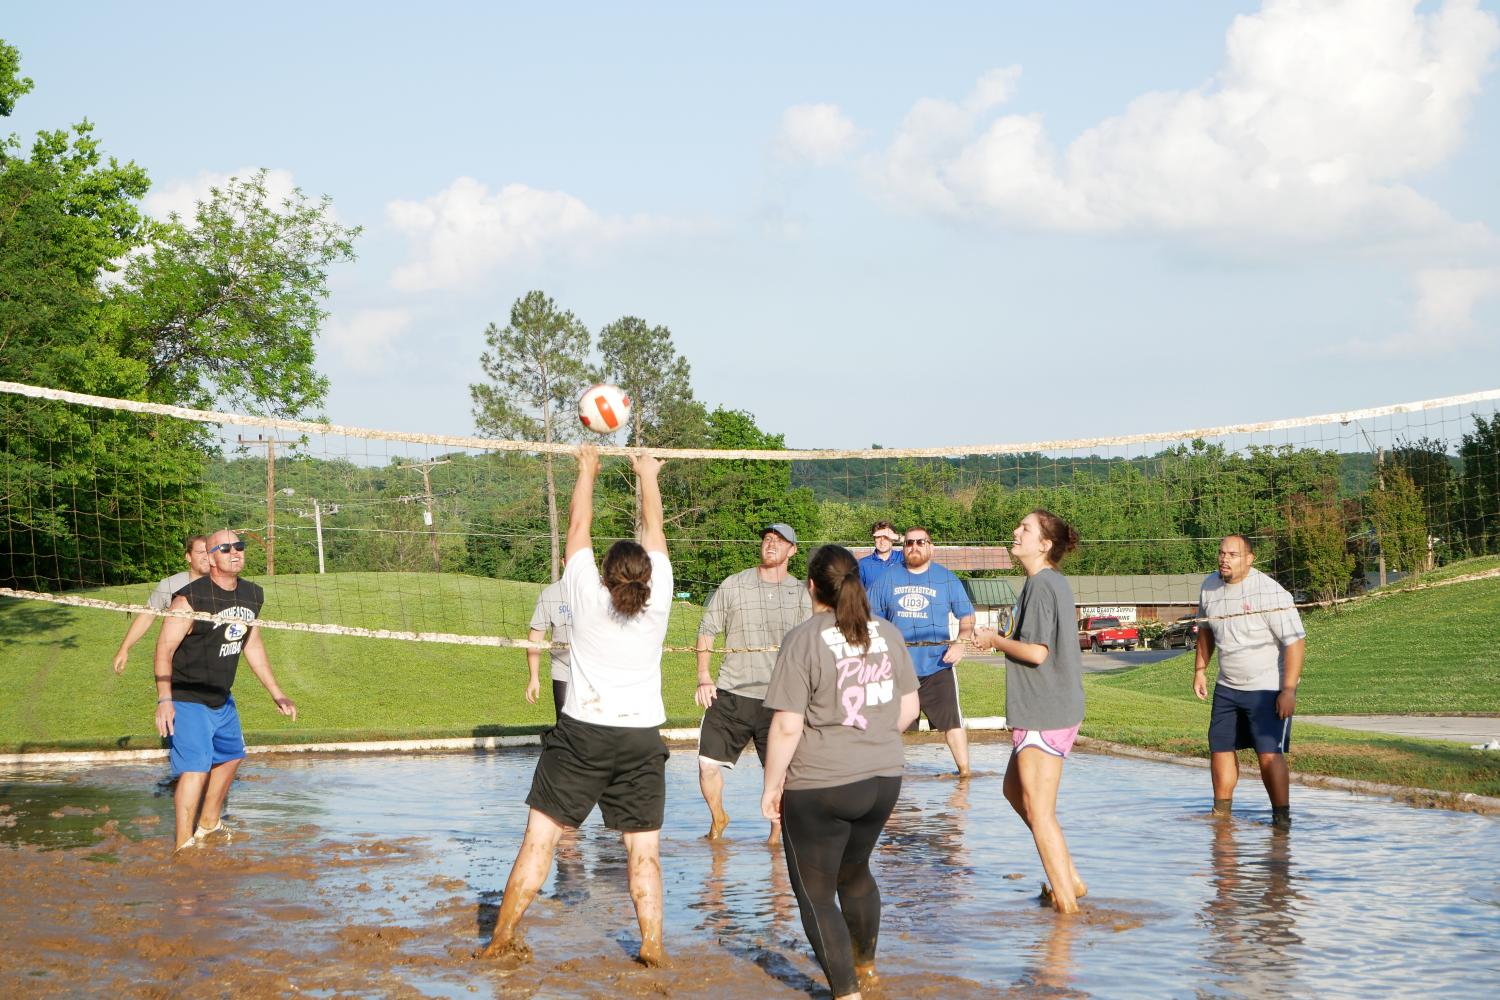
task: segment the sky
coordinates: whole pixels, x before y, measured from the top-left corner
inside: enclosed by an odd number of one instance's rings
[[[107,152],[149,170],[148,212],[187,211],[213,184],[266,167],[274,189],[330,196],[339,222],[363,227],[357,262],[334,268],[318,363],[332,384],[324,415],[336,423],[429,433],[474,434],[469,396],[488,322],[504,325],[514,300],[539,288],[593,331],[627,314],[670,329],[705,404],[747,410],[791,447],[924,447],[1135,433],[1283,418],[1470,392],[1500,386],[1500,131],[1500,2],[1371,0],[1208,2],[1201,0],[947,4],[920,11],[901,3],[466,4],[113,4],[9,4],[0,28],[37,86],[2,127],[24,137],[88,117]]]

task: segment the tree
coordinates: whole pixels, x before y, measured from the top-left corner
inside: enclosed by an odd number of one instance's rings
[[[699,540],[695,548],[674,539],[673,568],[682,588],[702,596],[728,575],[758,563],[759,532],[767,525],[779,521],[793,526],[802,541],[797,559],[800,566],[821,530],[817,500],[809,488],[792,488],[790,462],[736,459],[712,459],[705,462],[668,463],[664,470],[663,491],[670,536]],[[750,412],[716,408],[708,417],[711,448],[784,450],[784,435],[761,431]]]
[[[1286,542],[1293,586],[1289,589],[1305,589],[1324,601],[1331,601],[1346,594],[1356,560],[1348,550],[1348,533],[1344,505],[1332,493],[1335,488],[1330,482],[1321,495],[1295,495],[1286,502],[1282,513],[1287,529]]]
[[[1391,569],[1417,576],[1426,567],[1428,548],[1428,526],[1424,513],[1421,494],[1409,475],[1400,467],[1382,468],[1377,486],[1370,494],[1371,508],[1369,514],[1378,542]]]
[[[599,349],[603,363],[603,378],[621,387],[632,401],[631,426],[628,443],[633,446],[682,447],[687,448],[702,447],[708,436],[706,408],[693,398],[690,364],[675,350],[669,328],[662,326],[649,327],[643,319],[627,315],[605,326],[599,333]]]
[[[354,260],[353,243],[361,230],[340,226],[332,217],[330,199],[311,201],[299,189],[276,206],[267,192],[264,169],[244,180],[233,178],[198,205],[190,225],[176,215],[154,229],[148,252],[134,256],[126,268],[125,283],[110,298],[118,350],[145,364],[147,397],[203,408],[218,404],[276,416],[300,417],[324,401],[329,383],[315,370],[315,337],[326,313],[321,304],[328,297],[327,270],[334,263]]]
[[[569,406],[593,377],[588,364],[591,337],[586,327],[569,311],[560,311],[552,299],[540,291],[530,291],[512,305],[509,324],[502,329],[492,322],[484,330],[488,349],[481,354],[480,365],[489,382],[469,385],[478,432],[492,436],[549,443],[575,438],[579,432],[569,420],[557,421],[558,408]],[[553,456],[549,451],[544,456],[552,580],[557,580],[560,571],[559,524]]]
[[[150,183],[140,166],[105,158],[89,121],[65,130],[41,131],[25,156],[14,134],[0,142],[0,378],[118,398],[200,406],[218,399],[290,416],[320,402],[327,385],[314,371],[313,347],[328,263],[348,256],[354,232],[312,219],[299,194],[278,213],[266,207],[260,179],[216,193],[191,224],[151,221],[137,208]],[[9,535],[0,579],[44,588],[142,580],[179,567],[182,536],[206,523],[212,508],[203,472],[216,446],[203,424],[0,396],[0,524]],[[17,50],[0,41],[0,114],[9,114],[33,84],[20,76]],[[124,282],[105,282],[128,259]],[[326,200],[315,213],[326,218]]]
[[[1435,544],[1444,552],[1460,548],[1462,527],[1459,521],[1457,486],[1455,482],[1455,458],[1450,455],[1445,441],[1423,437],[1415,440],[1399,439],[1385,457],[1385,468],[1399,468],[1409,477],[1419,493],[1429,533],[1438,537]]]
[[[1463,525],[1469,551],[1476,555],[1500,551],[1500,414],[1488,418],[1476,414],[1474,430],[1463,435],[1460,450],[1464,473],[1460,484],[1460,497]]]

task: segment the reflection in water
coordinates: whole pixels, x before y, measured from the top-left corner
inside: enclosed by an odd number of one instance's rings
[[[1295,928],[1300,894],[1295,887],[1292,872],[1292,832],[1258,827],[1240,833],[1233,818],[1214,819],[1211,846],[1213,896],[1203,908],[1203,919],[1210,932],[1205,955],[1215,971],[1216,983],[1223,988],[1258,996],[1291,995],[1302,991],[1296,984],[1297,963],[1295,951],[1304,943]]]
[[[874,861],[884,905],[878,962],[886,996],[1369,996],[1401,985],[1428,995],[1489,997],[1500,974],[1500,875],[1494,862],[1500,819],[1408,807],[1340,792],[1298,788],[1298,827],[1287,836],[1242,818],[1214,825],[1201,817],[1202,774],[1191,769],[1077,752],[1071,759],[1060,813],[1079,867],[1093,874],[1082,914],[1066,920],[1036,902],[1041,873],[1031,838],[1003,798],[1001,777],[1010,748],[976,741],[970,758],[979,775],[965,783],[937,778],[949,758],[944,745],[911,745],[907,779]],[[235,792],[236,842],[189,867],[183,902],[202,921],[232,922],[246,937],[296,948],[353,925],[410,928],[429,965],[407,965],[397,950],[381,987],[387,994],[516,995],[466,956],[487,937],[526,815],[524,796],[536,752],[525,751],[404,757],[252,758]],[[758,836],[703,842],[696,759],[688,749],[670,759],[662,855],[668,947],[686,968],[672,995],[759,1000],[827,995],[801,928],[782,857]],[[615,982],[592,972],[602,960],[627,969],[633,910],[624,884],[625,851],[594,816],[562,843],[527,936],[538,957],[525,979],[535,996],[593,998]],[[44,774],[0,773],[0,873],[7,871],[6,838],[57,847],[61,832],[88,833],[113,821],[132,837],[163,838],[172,800],[151,795],[160,768],[133,765]],[[197,873],[259,857],[291,858],[310,880],[287,879],[278,867],[242,880],[243,894],[229,899],[199,884]],[[759,785],[738,781],[725,788],[729,812],[751,816],[758,806]],[[42,859],[96,873],[88,856],[106,844]],[[135,914],[163,902],[152,888],[132,896],[131,930],[143,926]],[[401,851],[370,868],[375,843]],[[278,906],[304,912],[296,921],[277,920]],[[715,969],[711,987],[698,980],[706,965]]]
[[[1026,993],[1042,990],[1053,996],[1085,996],[1072,988],[1072,947],[1082,919],[1078,914],[1064,914],[1047,910],[1039,913],[1039,919],[1049,922],[1050,927],[1028,951],[1028,962],[1016,986]]]

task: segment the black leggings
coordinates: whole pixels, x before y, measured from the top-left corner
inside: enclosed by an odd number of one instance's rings
[[[859,988],[854,965],[874,962],[879,928],[881,904],[878,888],[869,868],[869,857],[899,796],[901,777],[873,777],[836,787],[785,791],[782,798],[783,843],[790,881],[798,901],[804,929],[835,997],[855,993]]]

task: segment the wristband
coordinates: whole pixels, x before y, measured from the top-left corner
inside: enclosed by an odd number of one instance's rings
[[[158,698],[157,703],[158,705],[169,702],[173,700],[170,696],[166,697]]]

